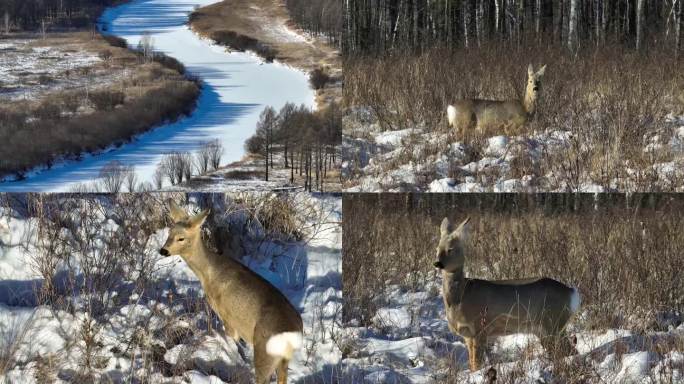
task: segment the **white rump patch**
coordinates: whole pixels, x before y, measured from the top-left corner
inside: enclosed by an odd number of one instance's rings
[[[447,108],[447,112],[448,120],[450,126],[454,126],[456,124],[456,120],[458,111],[453,105],[449,105]]]
[[[303,341],[302,333],[298,332],[285,332],[274,335],[268,339],[266,346],[266,350],[269,355],[276,357],[280,357],[291,360],[295,350],[301,348]]]
[[[570,310],[573,314],[577,312],[581,304],[581,299],[578,290],[575,288],[573,288],[573,291],[570,298]]]

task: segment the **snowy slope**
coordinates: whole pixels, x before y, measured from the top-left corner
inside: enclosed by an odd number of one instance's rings
[[[363,327],[352,322],[345,331],[345,337],[354,349],[344,361],[345,372],[357,383],[484,383],[486,371],[493,366],[497,371],[498,382],[528,384],[566,382],[554,374],[554,366],[545,355],[536,335],[516,334],[498,338],[492,345],[488,363],[480,371],[470,372],[468,368],[468,353],[463,339],[450,332],[445,315],[439,279],[429,275],[421,289],[412,292],[397,286],[389,287],[385,305],[378,309],[371,326]],[[575,372],[573,378],[582,377],[585,383],[684,383],[684,325],[671,325],[667,331],[644,334],[621,329],[583,330],[576,320],[568,329],[570,334],[576,336],[579,355],[567,358],[566,362]]]
[[[9,361],[5,376],[0,363],[0,382],[17,383],[40,383],[47,377],[63,382],[78,380],[110,379],[114,382],[130,382],[132,377],[153,382],[247,383],[253,380],[252,348],[227,341],[214,330],[220,329],[220,321],[210,315],[198,280],[179,256],[163,258],[157,252],[166,237],[167,229],[156,230],[149,238],[141,240],[142,254],[131,255],[134,266],[124,263],[122,277],[101,302],[85,288],[72,295],[66,295],[54,305],[38,305],[37,296],[45,282],[37,272],[36,262],[45,250],[45,238],[37,235],[37,218],[27,218],[20,210],[0,209],[0,362]],[[339,197],[298,194],[295,198],[299,207],[307,207],[307,215],[298,218],[309,233],[300,241],[259,236],[264,231],[257,223],[244,226],[245,214],[233,206],[214,219],[217,224],[245,230],[239,238],[242,262],[277,286],[301,312],[304,323],[305,343],[289,366],[290,383],[328,383],[337,375],[341,354],[335,341],[339,332],[338,319],[341,308],[341,201]],[[88,249],[92,260],[104,260],[112,250],[112,239],[119,239],[127,231],[107,197],[102,197],[93,207],[94,224],[89,228],[76,228],[77,233],[89,233],[94,247]],[[77,282],[88,278],[82,275],[88,258],[74,252],[68,266],[60,263],[56,269],[65,273],[75,271]],[[61,228],[60,234],[74,242],[73,228]],[[83,376],[87,360],[96,376]],[[84,337],[89,329],[93,342],[89,350]],[[55,281],[68,281],[64,274],[57,271]],[[69,284],[56,283],[58,290],[69,289]],[[150,276],[142,276],[141,270],[151,271]],[[193,195],[192,200],[205,199],[200,195]],[[65,307],[63,299],[71,303]]]
[[[114,160],[127,164],[135,165],[141,180],[151,181],[153,171],[163,154],[174,151],[194,151],[204,143],[213,139],[220,139],[225,149],[223,163],[229,163],[240,159],[244,155],[243,142],[255,132],[258,116],[264,107],[269,105],[278,109],[288,102],[315,107],[314,92],[309,86],[307,74],[278,63],[267,64],[251,53],[228,53],[225,49],[198,37],[185,26],[189,13],[196,8],[214,3],[219,0],[134,0],[123,5],[109,9],[102,15],[102,20],[107,26],[107,32],[124,38],[135,48],[143,34],[148,33],[152,37],[154,48],[181,61],[191,73],[200,77],[205,84],[196,110],[191,116],[176,123],[170,124],[142,135],[134,142],[100,155],[86,157],[82,161],[59,164],[51,169],[30,174],[26,181],[0,183],[0,191],[68,191],[73,185],[95,180],[103,165]]]

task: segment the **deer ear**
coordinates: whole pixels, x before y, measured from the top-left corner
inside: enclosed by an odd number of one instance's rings
[[[528,76],[530,77],[534,76],[534,70],[532,64],[529,64],[528,69]]]
[[[469,227],[470,217],[467,217],[451,234],[451,236],[456,237],[463,239],[467,237],[469,231]]]
[[[185,211],[177,205],[177,204],[173,199],[169,199],[168,202],[169,213],[169,217],[176,223],[188,220],[189,217]]]
[[[546,69],[546,65],[544,65],[537,71],[536,76],[536,77],[540,77],[544,75]]]
[[[190,226],[193,228],[198,228],[202,225],[209,214],[211,210],[207,208],[191,218],[190,221]]]
[[[451,230],[451,224],[448,218],[446,217],[445,217],[442,222],[440,228],[440,232],[442,236],[447,235]]]

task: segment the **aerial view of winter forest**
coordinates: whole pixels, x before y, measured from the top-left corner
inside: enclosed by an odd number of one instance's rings
[[[344,99],[349,111],[343,120],[343,188],[349,192],[410,191],[451,192],[606,191],[680,191],[684,186],[684,74],[682,62],[682,0],[479,0],[457,1],[427,0],[345,1],[346,31],[344,38]]]
[[[121,192],[198,189],[223,191],[301,188],[310,191],[339,190],[341,153],[341,82],[340,37],[342,29],[341,3],[331,0],[254,0],[1,0],[0,5],[0,138],[0,191]]]

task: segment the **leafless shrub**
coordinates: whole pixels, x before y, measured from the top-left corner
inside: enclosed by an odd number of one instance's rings
[[[206,174],[208,171],[210,166],[211,154],[209,144],[205,144],[195,153],[194,164],[196,170],[199,175]]]
[[[124,103],[125,96],[123,92],[110,90],[105,90],[103,91],[97,91],[89,93],[89,99],[97,110],[103,111],[107,111],[111,110],[120,105]]]
[[[17,364],[17,355],[22,344],[28,342],[27,337],[34,321],[34,314],[25,319],[13,318],[11,317],[7,318],[0,328],[0,375],[3,375],[14,368]]]
[[[330,81],[330,77],[324,69],[320,68],[316,68],[311,72],[309,82],[310,80],[311,85],[314,89],[319,90],[325,87],[328,82]]]
[[[162,168],[166,176],[173,185],[181,183],[190,179],[192,175],[192,164],[193,162],[191,153],[186,152],[176,152],[165,155],[161,160]]]
[[[217,139],[212,141],[207,144],[207,150],[209,154],[209,162],[211,170],[217,170],[220,166],[222,155],[223,157],[224,149],[222,143]]]
[[[103,186],[104,191],[111,193],[119,193],[122,189],[128,177],[129,168],[120,162],[115,160],[104,165],[100,171],[98,176]]]
[[[150,62],[153,58],[154,54],[154,39],[148,32],[144,33],[139,42],[137,48],[146,62]]]

